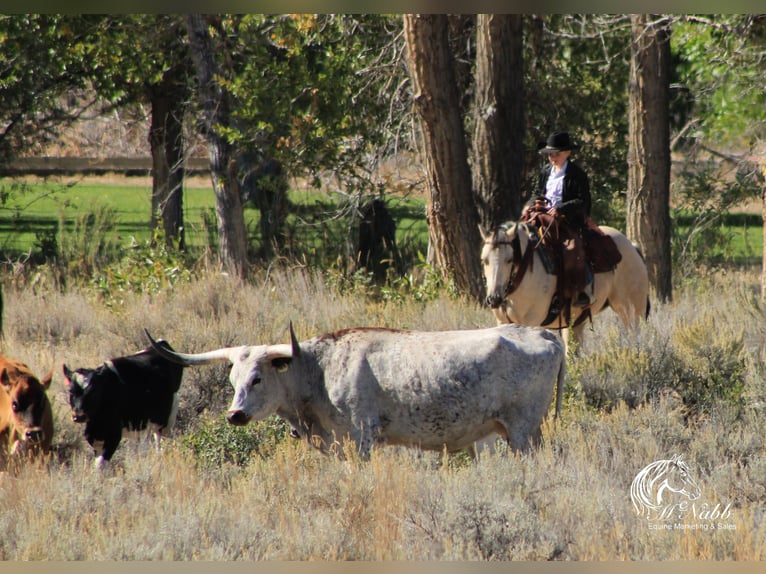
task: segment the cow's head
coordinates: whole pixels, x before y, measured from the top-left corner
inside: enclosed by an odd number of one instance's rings
[[[232,365],[230,381],[234,389],[234,396],[226,416],[228,422],[235,425],[245,425],[252,419],[261,419],[275,413],[284,395],[285,387],[284,381],[279,379],[287,376],[293,357],[292,349],[288,345],[247,346]]]
[[[68,390],[69,403],[72,413],[72,420],[77,423],[85,423],[88,419],[88,413],[93,413],[100,400],[100,391],[97,385],[93,384],[96,369],[81,368],[74,370],[69,369],[65,363],[62,367],[65,378],[65,384]]]
[[[226,416],[228,422],[235,425],[245,425],[251,420],[265,418],[276,411],[287,388],[291,386],[288,380],[290,368],[294,359],[301,355],[301,349],[290,323],[291,344],[230,347],[197,354],[177,353],[161,346],[146,332],[153,348],[162,356],[172,361],[188,366],[201,365],[216,362],[227,361],[231,363],[230,380],[235,392],[233,400]]]
[[[41,381],[29,371],[20,362],[18,367],[10,364],[3,367],[0,376],[0,382],[4,390],[8,394],[11,410],[10,416],[20,441],[30,445],[38,444],[51,437],[45,435],[52,432],[51,421],[45,421],[46,412],[50,416],[50,405],[46,392],[50,385],[53,373],[52,369]]]

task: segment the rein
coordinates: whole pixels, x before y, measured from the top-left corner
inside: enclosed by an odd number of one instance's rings
[[[525,251],[521,255],[521,245],[518,230],[511,243],[514,254],[513,262],[516,271],[512,273],[506,288],[506,295],[513,293],[520,285],[528,269],[531,270],[534,252],[534,247],[530,240]]]
[[[511,241],[503,240],[498,241],[494,239],[488,242],[493,249],[500,245],[510,245],[513,251],[513,267],[516,271],[512,271],[511,275],[506,286],[505,293],[506,296],[514,292],[520,285],[528,269],[531,270],[534,252],[534,247],[530,241],[525,252],[521,255],[521,245],[518,231]]]

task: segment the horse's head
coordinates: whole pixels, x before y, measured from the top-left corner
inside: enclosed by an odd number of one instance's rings
[[[687,464],[682,460],[679,454],[670,459],[656,461],[643,469],[635,478],[631,486],[631,498],[638,514],[656,512],[660,511],[669,504],[664,498],[667,493],[679,494],[691,500],[695,500],[701,496],[701,488],[692,477]]]
[[[687,463],[682,460],[680,456],[674,456],[669,462],[658,492],[658,498],[661,497],[663,488],[685,496],[690,500],[694,500],[700,497],[701,493],[700,487],[692,477]]]
[[[517,231],[517,223],[510,226],[502,225],[490,232],[480,229],[483,240],[481,255],[482,266],[487,289],[487,295],[486,302],[491,308],[496,309],[501,305],[507,294],[515,262],[521,257],[514,248]]]

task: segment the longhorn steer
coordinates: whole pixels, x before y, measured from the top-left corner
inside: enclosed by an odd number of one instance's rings
[[[23,362],[0,355],[0,430],[0,459],[6,454],[28,454],[49,453],[54,429],[51,405],[46,393],[52,379],[52,370],[40,381]]]
[[[183,375],[183,367],[162,357],[153,348],[149,347],[132,355],[111,359],[96,369],[86,368],[71,370],[64,364],[63,369],[68,389],[73,422],[85,423],[84,436],[96,454],[96,466],[101,467],[111,459],[121,440],[123,431],[151,431],[158,448],[161,433],[171,430],[175,422],[178,404],[178,393]],[[158,341],[157,348],[170,352],[173,348],[165,341]]]
[[[326,453],[350,437],[365,458],[374,444],[409,445],[426,449],[456,451],[471,447],[474,442],[496,432],[505,438],[514,450],[525,450],[540,436],[540,425],[550,405],[554,385],[558,383],[557,414],[559,409],[565,369],[564,348],[556,336],[544,330],[511,325],[475,330],[438,332],[404,331],[370,328],[349,329],[322,335],[299,343],[290,324],[291,344],[229,347],[197,354],[173,353],[157,345],[147,331],[147,336],[159,354],[187,366],[223,361],[231,362],[230,381],[236,391],[226,418],[231,424],[243,425],[254,419],[262,419],[274,413],[289,422],[310,443]],[[342,456],[342,448],[335,451]]]

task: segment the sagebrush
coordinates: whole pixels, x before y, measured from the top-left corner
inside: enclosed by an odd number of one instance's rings
[[[398,448],[377,449],[369,462],[350,456],[343,462],[322,455],[288,436],[288,427],[274,418],[238,430],[226,425],[223,415],[232,397],[225,364],[185,370],[177,430],[157,454],[146,444],[123,441],[108,472],[97,473],[80,428],[68,419],[60,363],[91,366],[146,346],[143,329],[168,340],[177,350],[193,352],[230,345],[289,341],[288,324],[292,320],[301,339],[329,330],[362,325],[412,329],[459,329],[493,325],[490,311],[443,288],[424,297],[340,287],[327,273],[273,269],[244,284],[208,271],[143,292],[128,291],[108,303],[89,287],[63,289],[43,281],[5,289],[4,353],[25,361],[39,374],[56,367],[51,395],[57,429],[52,458],[44,464],[26,465],[0,478],[0,559],[11,560],[656,560],[703,559],[759,560],[765,558],[766,410],[766,315],[755,272],[708,278],[676,292],[672,303],[653,302],[653,313],[636,333],[626,332],[611,312],[599,314],[578,353],[570,358],[565,406],[560,420],[546,422],[541,448],[522,456],[502,448],[479,459]],[[702,488],[698,505],[731,505],[722,529],[656,531],[637,515],[629,494],[631,482],[644,465],[682,453]]]

